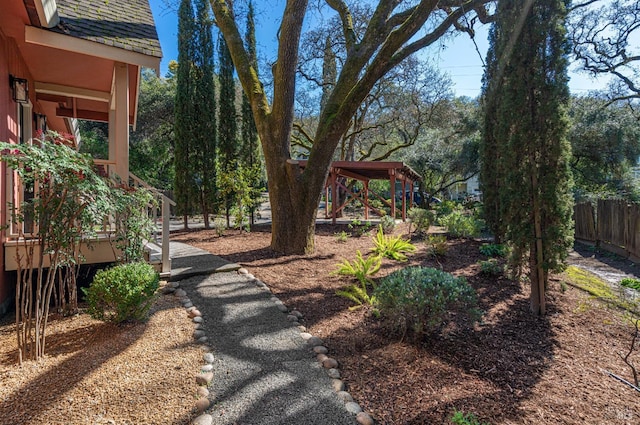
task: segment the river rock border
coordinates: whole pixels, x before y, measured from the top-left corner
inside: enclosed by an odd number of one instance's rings
[[[179,300],[186,311],[188,318],[192,320],[195,326],[193,338],[197,343],[202,344],[206,351],[203,357],[203,364],[199,373],[195,375],[196,391],[196,401],[194,407],[197,417],[192,421],[192,425],[212,425],[213,417],[205,412],[210,406],[208,385],[210,385],[214,377],[212,372],[213,368],[214,356],[207,344],[208,340],[204,330],[202,313],[193,304],[178,281],[166,283],[161,290],[163,294],[168,295],[172,294]],[[306,327],[300,322],[304,317],[302,313],[296,310],[291,310],[276,296],[272,295],[271,299],[282,313],[286,315],[287,319],[300,330],[300,335],[315,354],[318,361],[332,380],[332,385],[338,396],[345,404],[345,409],[355,415],[356,422],[361,425],[374,425],[375,421],[369,414],[363,411],[361,407],[346,390],[346,385],[341,379],[338,361],[328,356],[329,351],[321,339],[308,333]],[[261,289],[270,292],[268,286],[253,275],[244,267],[237,270],[238,274],[243,275]]]

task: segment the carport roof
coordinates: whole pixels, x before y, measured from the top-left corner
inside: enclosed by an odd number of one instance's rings
[[[374,180],[389,180],[391,175],[394,174],[398,180],[406,180],[414,182],[422,180],[420,175],[407,165],[402,162],[382,161],[334,161],[331,165],[331,172],[335,172],[339,175],[363,181]],[[302,168],[306,167],[307,160],[297,161]]]

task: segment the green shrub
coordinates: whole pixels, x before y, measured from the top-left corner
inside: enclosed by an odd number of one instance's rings
[[[463,206],[454,201],[446,200],[442,202],[434,205],[435,217],[438,219],[438,223],[440,218],[448,215],[455,211],[461,211]]]
[[[447,233],[454,237],[459,238],[457,237],[467,238],[474,237],[478,235],[480,231],[480,224],[474,217],[465,215],[462,211],[457,210],[445,216],[440,218],[440,224],[446,228]]]
[[[506,257],[509,251],[508,246],[501,244],[490,244],[484,243],[479,249],[480,253],[488,257]]]
[[[461,277],[457,277],[437,269],[421,267],[408,267],[392,273],[381,280],[380,285],[375,289],[374,295],[380,314],[405,333],[408,329],[418,336],[434,333],[442,328],[448,321],[449,313],[453,311],[465,314],[472,320],[478,319],[481,313],[476,309],[477,300],[475,290]]]
[[[223,237],[227,227],[225,218],[220,217],[216,217],[213,221],[213,227],[218,237]]]
[[[491,258],[491,259],[479,261],[478,263],[480,266],[480,273],[485,274],[497,276],[502,274],[503,270],[501,266],[495,258]]]
[[[152,266],[146,263],[139,262],[118,265],[109,269],[99,271],[95,277],[89,288],[83,288],[89,307],[88,312],[93,318],[118,323],[128,320],[144,320],[155,298],[155,293],[159,285],[159,276]]]
[[[619,282],[622,286],[634,289],[638,291],[640,291],[640,280],[635,278],[624,278]]]
[[[428,255],[433,256],[445,256],[447,252],[449,247],[447,243],[447,239],[445,235],[429,235],[425,242],[427,246],[427,251]]]
[[[371,230],[372,226],[371,222],[369,221],[362,222],[358,219],[353,219],[348,227],[351,231],[352,236],[360,237],[367,233]]]
[[[380,218],[380,226],[382,227],[383,233],[387,234],[392,233],[395,228],[396,224],[395,219],[389,215],[385,215]]]
[[[414,227],[417,233],[427,233],[431,224],[434,219],[434,214],[430,211],[425,209],[417,208],[412,208],[407,211],[407,216]]]
[[[336,233],[335,234],[337,242],[341,243],[345,243],[351,235],[345,231],[341,231]]]
[[[464,412],[456,410],[451,418],[451,422],[455,425],[490,425],[487,423],[481,422],[477,419],[475,415],[471,413],[465,415]]]
[[[373,239],[375,246],[372,250],[377,255],[398,261],[407,261],[407,257],[404,253],[412,252],[416,251],[416,247],[408,241],[399,236],[394,237],[392,236],[384,236],[382,225],[380,225],[377,234]]]

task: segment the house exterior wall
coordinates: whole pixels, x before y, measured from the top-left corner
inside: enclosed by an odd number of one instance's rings
[[[0,31],[0,141],[4,142],[17,143],[18,139],[18,127],[17,117],[18,105],[13,101],[9,83],[9,75],[29,79],[29,93],[33,101],[33,83],[27,67],[21,56],[14,40],[6,36]],[[4,271],[4,243],[6,239],[6,231],[0,228],[0,317],[13,305],[13,296],[15,288],[15,282],[14,275]],[[5,187],[7,169],[5,164],[0,161],[0,222],[3,226],[7,221],[7,193]],[[30,117],[27,122],[33,123]]]

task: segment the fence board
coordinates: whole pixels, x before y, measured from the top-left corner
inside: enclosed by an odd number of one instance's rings
[[[595,216],[595,210],[592,204],[587,202],[574,205],[575,238],[592,242],[596,242],[597,238]]]

